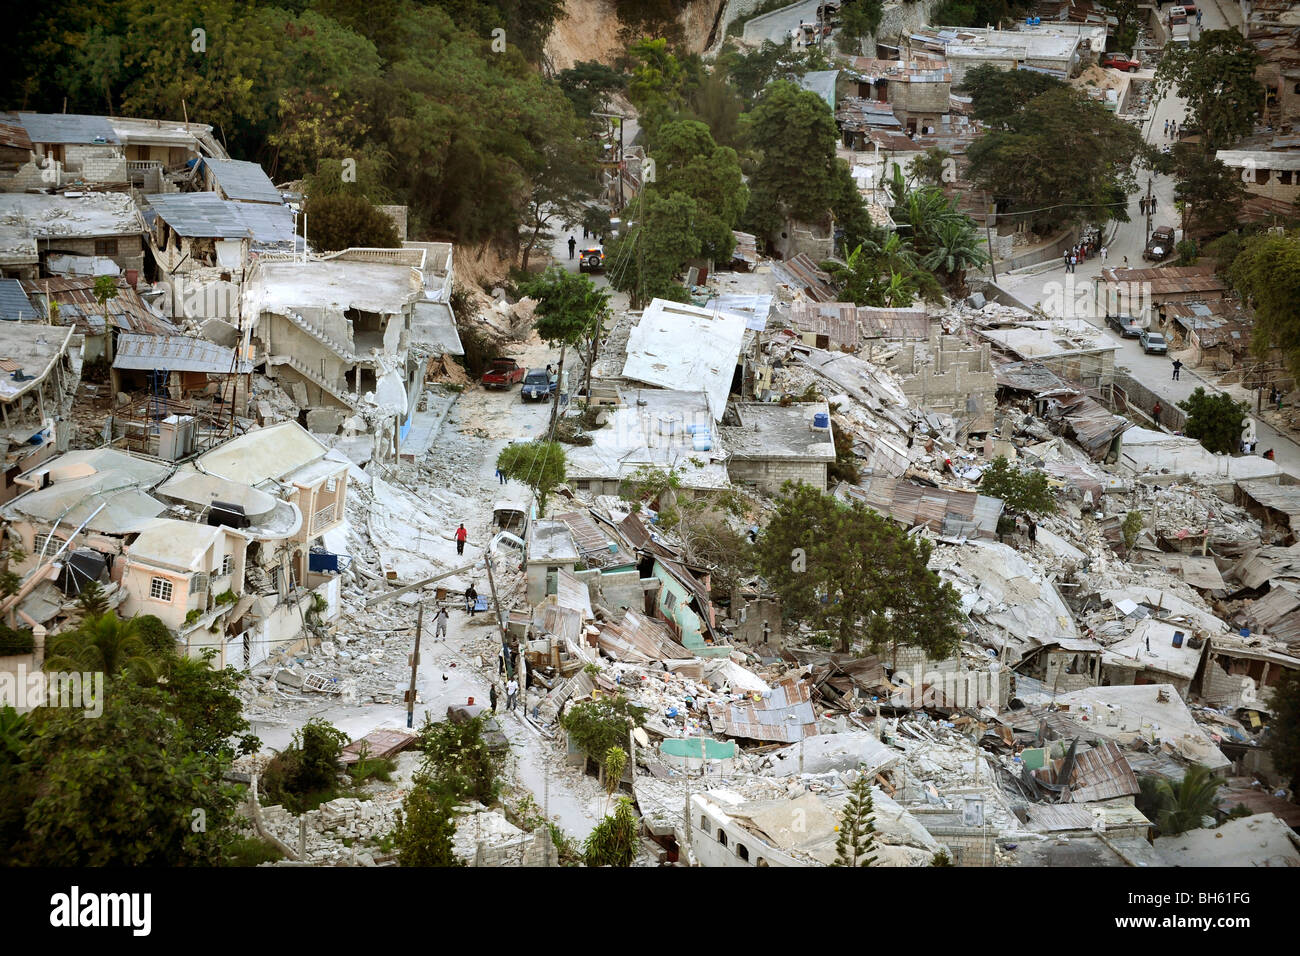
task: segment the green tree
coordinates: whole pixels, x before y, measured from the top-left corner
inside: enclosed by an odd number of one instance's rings
[[[160,701],[165,713],[172,717],[183,731],[190,747],[197,752],[221,758],[223,762],[228,762],[236,756],[256,753],[262,744],[257,737],[247,733],[250,723],[245,719],[239,692],[244,675],[232,668],[217,668],[212,665],[217,652],[209,647],[200,658],[177,656],[173,650],[165,658],[162,670],[164,680],[159,682],[163,695]]]
[[[1116,24],[1108,39],[1107,50],[1130,54],[1136,45],[1140,14],[1138,0],[1099,0],[1099,5],[1107,12],[1116,18]]]
[[[554,488],[563,483],[566,477],[567,465],[563,446],[556,442],[546,441],[533,441],[507,445],[499,454],[496,465],[508,479],[520,481],[534,490],[538,500],[538,515],[544,515],[548,498]]]
[[[737,91],[746,103],[752,103],[773,79],[797,80],[808,72],[828,69],[830,64],[820,47],[795,50],[788,40],[779,45],[765,39],[758,48],[742,51],[729,40],[723,47],[715,61],[715,67]]]
[[[1166,51],[1155,73],[1156,91],[1162,97],[1175,90],[1186,101],[1195,126],[1200,130],[1201,148],[1207,155],[1228,147],[1252,132],[1264,102],[1264,88],[1254,76],[1261,59],[1253,44],[1235,30],[1207,30],[1185,49],[1172,47]]]
[[[979,490],[981,494],[1002,499],[1007,510],[1016,513],[1041,515],[1054,513],[1058,508],[1045,472],[1035,469],[1021,468],[1009,462],[1005,456],[998,456],[985,468],[979,484]]]
[[[833,867],[865,867],[874,865],[877,861],[875,854],[874,800],[870,782],[866,775],[860,773],[857,780],[849,787],[849,796],[838,827],[839,835],[836,842],[836,857]]]
[[[955,160],[951,151],[938,147],[931,147],[913,161],[910,171],[912,176],[919,185],[941,187],[943,183],[952,181],[955,170]]]
[[[345,194],[331,195],[309,196],[306,209],[307,217],[299,223],[304,228],[310,226],[309,241],[313,248],[324,251],[336,251],[352,247],[397,248],[401,243],[393,220],[362,196]]]
[[[93,294],[101,309],[106,309],[108,302],[118,296],[117,277],[110,275],[96,276],[93,287]]]
[[[1283,669],[1274,688],[1270,703],[1273,709],[1273,715],[1268,724],[1266,743],[1275,771],[1295,791],[1300,791],[1300,671]]]
[[[952,859],[948,852],[944,849],[939,849],[934,855],[929,865],[931,867],[950,867],[954,866]]]
[[[873,37],[880,24],[883,13],[883,0],[856,0],[842,5],[840,12],[840,26],[837,36],[837,46],[840,52],[858,55],[862,54],[862,41],[869,37]]]
[[[647,713],[646,709],[633,703],[621,694],[611,697],[605,696],[576,703],[567,709],[562,721],[562,726],[573,738],[575,744],[594,759],[600,760],[611,748],[620,747],[626,743],[630,729],[641,724]]]
[[[699,256],[719,263],[729,262],[734,246],[733,229],[740,220],[748,200],[748,190],[744,183],[737,154],[732,148],[717,146],[706,124],[689,120],[666,123],[659,129],[653,154],[658,164],[656,192],[666,196],[682,193],[696,203],[692,228],[700,240]]]
[[[427,775],[417,774],[403,804],[394,833],[394,845],[397,850],[399,864],[404,867],[457,867],[466,864],[454,855],[453,840],[456,830],[454,815],[455,799]]]
[[[1265,354],[1269,347],[1275,345],[1281,349],[1292,372],[1300,372],[1300,234],[1289,233],[1285,235],[1255,235],[1243,241],[1240,252],[1232,261],[1227,270],[1229,280],[1240,296],[1255,309],[1255,323],[1252,346],[1258,355]]]
[[[627,89],[628,97],[636,108],[641,126],[652,147],[656,141],[656,134],[660,125],[679,116],[685,108],[690,94],[703,77],[703,70],[698,58],[679,58],[670,48],[667,39],[644,38],[628,47],[628,58],[632,65]]]
[[[108,611],[108,603],[103,590],[98,581],[91,580],[83,586],[77,595],[76,602],[83,614],[89,617],[96,617]]]
[[[558,73],[556,79],[565,95],[573,106],[575,114],[581,118],[589,118],[594,112],[610,112],[611,96],[627,89],[628,77],[611,67],[596,61],[579,61],[572,67]]]
[[[749,180],[750,198],[745,218],[753,232],[769,239],[783,228],[787,217],[803,222],[823,223],[828,220],[836,193],[835,181],[837,165],[841,163],[836,154],[837,132],[833,116],[825,101],[815,93],[801,89],[789,81],[779,80],[767,87],[749,116],[750,138],[761,157]]]
[[[991,130],[968,148],[968,176],[983,190],[993,195],[1002,211],[1023,215],[1038,229],[1051,229],[1070,222],[1127,221],[1127,193],[1137,189],[1131,164],[1146,148],[1137,129],[1082,93],[1059,84],[1031,98],[1003,119],[1004,128]]]
[[[544,274],[520,285],[520,293],[536,300],[534,326],[538,335],[550,345],[560,347],[559,374],[563,380],[567,350],[585,341],[592,343],[603,331],[604,321],[608,313],[609,292],[596,288],[586,276],[571,273],[555,265]],[[551,422],[555,421],[559,408],[560,394],[557,388],[552,407]],[[588,367],[595,359],[594,350],[589,358]]]
[[[421,749],[425,758],[422,772],[436,789],[457,800],[471,799],[486,805],[492,805],[499,788],[499,775],[504,763],[504,755],[493,750],[483,738],[484,722],[483,717],[474,717],[460,724],[449,720],[434,722],[427,716],[419,732]]]
[[[1186,224],[1188,232],[1201,236],[1215,235],[1236,227],[1242,202],[1247,198],[1247,191],[1237,171],[1226,166],[1213,155],[1202,151],[1194,144],[1182,142],[1175,144],[1172,153],[1173,174],[1176,178],[1174,199],[1185,204],[1187,212]]]
[[[49,641],[45,666],[48,671],[102,672],[110,677],[127,672],[142,683],[151,682],[158,672],[158,659],[148,649],[140,638],[135,620],[124,621],[111,611],[95,617],[86,618],[77,628],[54,636]]]
[[[575,118],[571,138],[553,140],[542,145],[541,154],[544,168],[541,173],[533,178],[532,188],[522,218],[522,244],[520,267],[526,273],[532,251],[539,240],[553,240],[552,225],[557,222],[576,223],[583,219],[587,206],[598,194],[596,157],[592,141],[582,136]]]
[[[960,642],[960,606],[956,592],[928,568],[930,542],[909,536],[901,527],[858,502],[844,503],[809,486],[787,484],[775,502],[775,512],[756,544],[760,572],[782,598],[784,613],[791,619],[805,622],[836,637],[841,651],[850,652],[857,643],[874,652],[902,642],[924,646],[932,659],[945,659]]]
[[[626,234],[607,246],[607,273],[611,287],[629,294],[631,308],[644,308],[654,297],[689,302],[689,295],[678,279],[686,262],[701,255],[702,241],[694,229],[699,206],[685,193],[662,194],[657,188],[649,187],[630,206],[630,216],[636,224]]]
[[[291,744],[275,756],[267,766],[263,778],[264,792],[268,798],[282,804],[294,812],[304,812],[312,808],[324,798],[328,799],[337,787],[341,770],[339,763],[343,747],[349,742],[346,734],[320,718],[313,718],[294,734]]]
[[[584,843],[584,863],[590,867],[602,867],[606,866],[629,867],[635,862],[638,852],[639,823],[633,811],[631,800],[620,798],[613,814],[604,818],[593,830]]]
[[[1126,515],[1121,526],[1122,539],[1126,549],[1130,551],[1136,544],[1145,522],[1144,515],[1138,511],[1130,511]]]
[[[76,867],[216,865],[223,862],[233,833],[235,789],[220,782],[227,765],[219,756],[194,750],[190,733],[168,714],[164,690],[141,687],[129,679],[113,678],[106,684],[103,713],[93,718],[73,708],[41,708],[26,717],[18,766],[10,768],[0,805],[0,845],[7,865]]]
[[[1211,452],[1231,454],[1239,450],[1246,418],[1250,411],[1248,403],[1237,401],[1225,393],[1207,393],[1203,387],[1197,387],[1189,398],[1176,404],[1188,414],[1183,433],[1189,437],[1197,439]]]
[[[971,109],[976,119],[995,128],[1010,128],[1010,119],[1023,111],[1032,100],[1046,92],[1065,89],[1067,84],[1047,74],[1025,70],[1006,70],[991,64],[975,66],[967,71],[960,86],[971,99]]]
[[[1146,776],[1139,778],[1140,793],[1136,801],[1139,810],[1156,824],[1162,835],[1174,835],[1202,827],[1203,818],[1214,815],[1219,802],[1217,795],[1219,782],[1207,768],[1198,764],[1188,766],[1181,781]]]

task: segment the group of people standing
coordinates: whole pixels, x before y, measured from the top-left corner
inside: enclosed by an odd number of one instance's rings
[[[1164,126],[1164,135],[1166,139],[1172,139],[1176,140],[1179,134],[1180,126],[1176,120],[1166,120]]]
[[[1139,203],[1139,208],[1142,215],[1153,214],[1156,212],[1158,202],[1157,197],[1153,196],[1140,198]]]
[[[1064,264],[1066,273],[1074,273],[1077,264],[1094,255],[1099,256],[1101,261],[1105,262],[1108,252],[1107,247],[1098,243],[1095,239],[1090,238],[1080,242],[1064,253]]]

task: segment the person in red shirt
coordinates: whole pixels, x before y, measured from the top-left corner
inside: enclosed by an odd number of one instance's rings
[[[455,536],[457,544],[457,555],[463,555],[465,545],[467,538],[467,532],[462,522],[456,532]]]

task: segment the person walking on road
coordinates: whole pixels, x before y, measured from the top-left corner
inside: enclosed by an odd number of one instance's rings
[[[571,260],[575,258],[576,240],[572,235],[568,240],[569,259]]]
[[[1172,380],[1179,380],[1181,367],[1183,363],[1179,359],[1174,359],[1172,365]]]
[[[445,641],[446,635],[446,630],[448,619],[448,615],[445,607],[440,606],[434,619],[436,630],[435,636],[436,640]]]
[[[507,479],[505,475],[498,466],[495,473],[499,481],[499,484],[504,485],[507,483]]]
[[[1164,123],[1163,132],[1166,139],[1169,135],[1170,125],[1170,120],[1166,119]]]
[[[1100,259],[1103,264],[1107,260],[1108,250],[1107,246],[1103,245],[1099,249]]]
[[[478,596],[477,592],[472,583],[471,583],[464,593],[466,605],[466,610],[469,615],[473,616],[475,612]]]
[[[1161,421],[1160,423],[1161,414],[1163,410],[1161,403],[1158,401],[1153,405],[1152,414],[1153,420],[1156,426],[1160,427]]]
[[[507,696],[507,702],[506,706],[508,711],[513,711],[517,703],[517,697],[519,685],[516,679],[512,677],[506,686]]]
[[[493,713],[496,712],[498,700],[498,693],[495,681],[490,687],[489,696],[490,706]]]
[[[455,537],[457,544],[457,555],[463,555],[465,544],[467,540],[467,531],[462,522],[455,533]]]

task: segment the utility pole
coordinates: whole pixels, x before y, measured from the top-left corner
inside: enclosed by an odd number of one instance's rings
[[[990,224],[995,212],[995,203],[991,202],[985,218],[986,232],[986,239],[989,250],[989,266],[992,277],[992,281],[996,284],[997,278],[994,263],[995,254],[991,238],[991,228]]]
[[[420,647],[422,634],[422,620],[424,607],[422,603],[418,608],[417,623],[417,631],[414,652],[411,656],[411,675],[409,688],[407,692],[407,729],[413,728],[413,714],[416,695],[416,683],[419,660]]]
[[[1153,177],[1149,176],[1148,189],[1146,200],[1146,241],[1149,242],[1152,230],[1152,205],[1153,201],[1152,197]]]

